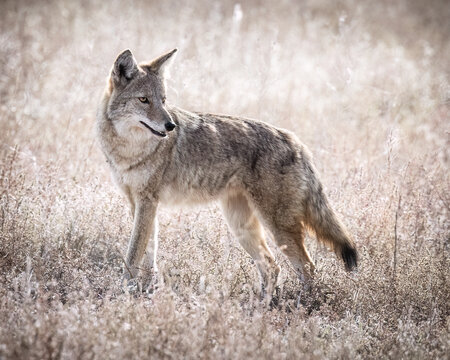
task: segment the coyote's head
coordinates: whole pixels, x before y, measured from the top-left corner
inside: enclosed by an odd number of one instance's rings
[[[164,75],[164,71],[177,49],[171,51],[148,63],[138,64],[130,50],[126,50],[119,54],[112,68],[108,85],[108,91],[110,95],[106,110],[108,117],[113,123],[119,135],[124,136],[143,136],[148,137],[150,133],[156,137],[166,137],[167,133],[175,129],[176,125],[166,108],[165,101],[166,101]]]

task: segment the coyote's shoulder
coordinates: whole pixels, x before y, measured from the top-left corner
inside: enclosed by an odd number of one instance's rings
[[[101,146],[109,163],[116,181],[129,200],[135,224],[127,256],[127,268],[132,270],[129,276],[134,276],[149,239],[156,243],[155,219],[158,203],[177,203],[215,200],[220,202],[227,222],[242,245],[257,262],[264,286],[271,286],[278,273],[278,267],[265,241],[264,228],[269,230],[278,244],[302,277],[310,274],[315,268],[304,245],[305,230],[311,230],[340,256],[349,270],[356,266],[357,256],[354,244],[344,227],[330,207],[307,148],[290,132],[257,120],[218,114],[190,112],[165,103],[164,69],[175,51],[168,53],[149,63],[138,65],[129,51],[125,51],[116,59],[98,114],[98,132]]]

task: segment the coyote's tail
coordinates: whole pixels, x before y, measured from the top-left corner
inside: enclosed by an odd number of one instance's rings
[[[318,180],[311,192],[306,204],[306,224],[310,229],[314,231],[318,239],[327,245],[344,261],[346,269],[349,271],[357,267],[358,256],[356,248],[354,243],[344,226],[340,221],[331,207],[327,199]]]

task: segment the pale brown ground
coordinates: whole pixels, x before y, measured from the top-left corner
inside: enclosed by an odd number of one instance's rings
[[[449,272],[449,131],[450,7],[447,1],[350,1],[333,2],[245,1],[239,9],[233,2],[199,1],[187,7],[171,1],[136,2],[134,6],[117,1],[64,1],[2,1],[0,14],[0,358],[159,358],[340,358],[446,358],[450,350]],[[258,270],[231,236],[216,206],[161,211],[159,265],[166,284],[153,294],[128,295],[121,286],[122,262],[132,224],[124,199],[116,192],[94,137],[95,110],[107,74],[117,53],[130,47],[139,60],[149,59],[175,47],[180,48],[169,83],[168,101],[188,109],[253,117],[290,129],[311,149],[333,206],[356,239],[360,254],[359,273],[348,275],[334,255],[309,238],[307,245],[318,268],[311,295],[299,303],[297,293],[301,286],[286,259],[272,246],[282,267],[280,303],[272,309],[264,308],[257,298]]]

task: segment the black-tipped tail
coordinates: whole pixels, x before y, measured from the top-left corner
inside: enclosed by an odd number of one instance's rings
[[[358,261],[358,257],[356,249],[347,244],[346,244],[342,247],[341,251],[341,255],[343,262],[344,260],[345,267],[347,271],[351,271],[355,269],[357,266]]]
[[[310,198],[308,199],[306,211],[306,225],[314,231],[318,239],[328,245],[343,261],[347,270],[350,271],[357,267],[358,257],[356,247],[353,241],[342,223],[329,205],[328,201],[319,184],[313,187],[310,192]]]

